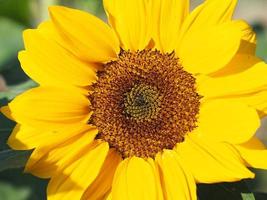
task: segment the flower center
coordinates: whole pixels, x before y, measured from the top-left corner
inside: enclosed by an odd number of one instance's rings
[[[118,60],[105,64],[104,70],[98,73],[99,80],[92,87],[93,91],[89,98],[91,102],[91,108],[93,112],[90,123],[96,126],[99,131],[98,138],[108,142],[111,148],[115,148],[124,157],[136,156],[141,157],[155,157],[156,154],[164,149],[171,149],[178,143],[183,141],[185,134],[189,133],[196,127],[197,115],[199,111],[200,97],[196,91],[195,83],[195,79],[190,73],[186,72],[180,64],[178,59],[174,57],[174,53],[170,54],[163,54],[156,50],[146,50],[135,52],[121,50]]]
[[[160,109],[160,106],[162,97],[156,87],[144,84],[137,84],[132,87],[129,91],[125,93],[124,102],[124,109],[125,115],[129,118],[133,120],[139,121],[150,120],[155,119]]]

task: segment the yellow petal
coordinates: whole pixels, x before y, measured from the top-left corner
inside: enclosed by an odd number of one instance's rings
[[[155,177],[157,195],[157,200],[164,200],[163,190],[160,177],[160,171],[158,163],[156,163],[154,159],[150,158],[148,158],[147,162],[150,164],[154,171]]]
[[[263,169],[267,169],[267,150],[264,146],[260,140],[255,137],[249,141],[243,144],[239,145],[235,145],[235,147],[239,152],[241,156],[246,162],[246,164],[250,167]]]
[[[266,147],[261,140],[256,137],[252,137],[254,138],[251,138],[248,142],[238,145],[235,146],[240,146],[247,149],[261,150],[265,150],[266,148]]]
[[[213,78],[217,78],[227,76],[233,75],[244,72],[246,70],[247,70],[255,65],[260,62],[261,62],[261,60],[253,55],[254,54],[244,54],[238,53],[238,54],[234,56],[234,57],[230,62],[230,63],[220,70],[216,72],[211,75]]]
[[[54,24],[50,18],[49,20],[45,21],[44,21],[38,25],[37,29],[39,33],[43,35],[45,37],[49,39],[54,41],[62,46],[62,47],[67,48],[68,46],[65,42],[64,38],[62,38],[60,34],[57,30]]]
[[[186,70],[194,74],[200,73],[204,74],[208,74],[216,71],[224,67],[230,62],[239,49],[243,33],[240,26],[244,27],[243,22],[238,21],[234,21],[215,26],[209,28],[201,29],[185,35],[179,46],[177,50],[178,56],[181,60],[181,63]]]
[[[122,162],[120,164],[117,169],[112,186],[112,199],[121,200],[140,200],[157,199],[157,193],[156,188],[155,177],[153,169],[149,163],[143,159],[136,157],[131,157],[133,158],[128,158]]]
[[[244,20],[242,24],[242,20],[240,20],[241,24],[240,23],[240,28],[243,34],[241,44],[239,49],[239,53],[254,55],[255,55],[256,51],[256,47],[257,39],[256,34],[251,26],[247,24]],[[243,28],[242,26],[243,23]]]
[[[68,89],[49,87],[37,87],[26,92],[18,96],[8,105],[11,111],[11,115],[18,123],[29,126],[35,128],[41,128],[41,130],[53,130],[56,128],[61,128],[64,126],[70,126],[74,124],[86,124],[89,119],[90,114],[89,107],[89,102],[87,98],[83,95],[73,89]]]
[[[61,172],[52,177],[48,185],[47,192],[48,200],[71,199],[80,199],[83,193],[90,184],[94,181],[98,174],[105,160],[109,148],[107,143],[100,143],[93,148],[81,157],[77,157],[75,161],[69,165]],[[91,144],[94,145],[96,144]]]
[[[252,107],[258,111],[259,112],[265,112],[267,107],[267,93],[266,89],[258,92],[245,94],[246,95],[235,95],[227,97],[225,97],[225,99],[233,101],[241,102],[246,104]]]
[[[112,1],[108,0],[104,0],[104,6],[109,19],[110,23],[115,30],[120,39],[122,47],[126,50],[130,50],[134,51],[139,50],[143,50],[149,43],[151,39],[151,27],[152,23],[150,22],[151,14],[151,4],[150,6],[151,1],[137,0],[114,0]]]
[[[42,35],[39,31],[35,30],[26,30],[23,35],[26,51],[21,51],[18,56],[23,69],[30,77],[39,83],[43,85],[53,85],[66,86],[70,85],[79,86],[86,86],[96,81],[96,73],[94,69],[90,65],[83,62],[73,55],[68,51],[61,46],[55,40],[49,39]]]
[[[25,171],[34,174],[34,175],[42,178],[46,178],[50,177],[55,174],[66,166],[75,161],[81,152],[86,152],[90,150],[89,145],[93,142],[96,135],[98,131],[94,128],[85,127],[74,132],[62,131],[66,135],[59,135],[59,133],[54,133],[55,136],[51,136],[45,139],[46,143],[44,142],[34,150],[29,159],[25,167]],[[46,142],[49,140],[49,143]]]
[[[221,24],[230,20],[231,20],[233,13],[237,3],[237,0],[206,0],[204,3],[199,6],[189,15],[184,23],[182,28],[182,32],[181,36],[182,36],[190,31],[194,31],[198,29],[202,30],[201,29]]]
[[[55,26],[69,47],[68,51],[69,50],[82,59],[91,62],[107,62],[116,58],[120,50],[119,46],[119,42],[115,34],[111,28],[106,24],[102,21],[94,16],[82,11],[77,10],[59,6],[53,6],[49,8],[49,9],[52,20]]]
[[[255,57],[256,47],[256,42],[257,42],[256,38],[256,34],[253,30],[246,22],[241,22],[243,21],[239,20],[240,24],[240,29],[242,32],[242,38],[239,49],[237,53],[230,62],[230,63],[220,70],[212,74],[213,77],[217,77],[230,75],[232,74],[239,73],[245,70],[259,62],[261,62],[259,58]]]
[[[164,150],[164,151],[161,156],[158,154],[156,158],[156,162],[159,164],[161,172],[162,183],[164,192],[165,199],[170,200],[176,199],[183,200],[195,200],[197,199],[196,190],[196,185],[193,177],[191,173],[186,168],[181,161],[180,156],[179,156],[172,150]]]
[[[232,143],[237,144],[243,143],[249,140],[256,132],[260,125],[260,120],[256,110],[242,103],[224,100],[214,100],[212,101],[208,101],[201,106],[199,115],[198,128],[201,132],[200,134],[204,137],[208,138],[214,141],[224,141]]]
[[[210,142],[196,134],[192,133],[186,137],[184,142],[178,144],[176,148],[176,152],[181,156],[181,162],[186,164],[188,168],[192,173],[195,179],[199,183],[206,183],[229,182],[238,181],[242,179],[249,178],[253,178],[254,174],[247,169],[240,158],[237,151],[230,145],[226,143],[222,143]]]
[[[238,20],[241,22],[240,27],[242,31],[243,34],[242,39],[242,40],[252,44],[253,46],[253,48],[255,48],[254,45],[256,45],[257,41],[257,36],[252,27],[248,24],[247,24],[246,20],[245,22],[244,20],[242,24],[242,20]],[[255,49],[252,51],[247,50],[245,47],[245,46],[242,47],[246,50],[244,51],[243,51],[240,49],[243,54],[244,52],[253,54],[255,53]],[[243,28],[242,26],[243,23]]]
[[[263,62],[258,62],[255,65],[239,73],[233,74],[232,75],[215,78],[208,78],[199,85],[198,86],[198,91],[204,96],[208,98],[235,95],[242,94],[246,94],[251,92],[255,92],[262,88],[262,87],[267,85],[267,65]]]
[[[237,0],[223,0],[225,1],[217,0],[206,0],[204,4],[203,10],[201,12],[194,23],[194,26],[196,26],[200,27],[204,25],[205,26],[209,25],[210,26],[226,22],[230,20],[231,20],[232,17],[236,6],[237,4]]]
[[[114,174],[117,168],[117,167],[122,160],[121,156],[117,153],[115,149],[111,149],[109,152],[98,176],[95,180],[87,189],[84,193],[82,197],[82,200],[89,200],[87,199],[94,200],[103,199],[104,195],[109,192],[111,188]]]
[[[153,0],[152,3],[153,19],[152,17],[153,27],[153,38],[155,42],[155,48],[156,48],[165,52],[172,52],[177,46],[178,41],[178,37],[180,33],[182,25],[185,19],[189,13],[189,0]]]
[[[40,34],[42,34],[43,37],[47,38],[47,39],[55,42],[68,51],[72,52],[72,47],[66,41],[60,34],[57,30],[55,26],[51,20],[47,20],[49,21],[45,21],[40,24],[37,29]],[[95,71],[102,69],[103,69],[103,65],[102,63],[98,63],[92,62],[84,61],[74,54],[72,53],[72,54],[75,58],[81,60],[79,61],[85,63],[86,66],[94,70]]]
[[[41,132],[37,133],[36,129],[34,129],[30,127],[22,126],[18,124],[14,127],[14,128],[7,142],[9,146],[16,150],[26,150],[35,148],[37,142],[43,141],[44,138],[46,138],[46,133]],[[36,135],[39,138],[37,139],[36,140]]]
[[[103,199],[104,200],[112,200],[112,196],[110,191],[109,193],[107,193]]]
[[[126,173],[127,175],[127,170],[130,159],[128,158],[124,160],[119,164],[115,173],[112,185],[111,198],[111,199],[122,200],[126,200],[130,199],[130,196],[128,194],[128,187]]]
[[[197,7],[191,12],[189,14],[186,18],[183,24],[182,25],[181,30],[179,36],[178,43],[179,45],[182,39],[183,39],[186,34],[186,33],[190,33],[190,31],[189,31],[192,25],[194,25],[194,20],[195,22],[197,18],[203,9],[204,5],[202,4]]]
[[[14,117],[13,119],[10,108],[8,106],[4,106],[0,108],[0,110],[5,116],[6,117],[9,119],[14,121]]]
[[[8,140],[8,145],[17,150],[27,150],[35,148],[44,145],[46,145],[48,140],[49,140],[49,145],[54,143],[55,142],[61,142],[74,136],[85,130],[91,129],[91,127],[86,125],[74,125],[76,126],[66,128],[64,127],[58,130],[49,131],[45,131],[27,126],[17,124],[13,130]]]

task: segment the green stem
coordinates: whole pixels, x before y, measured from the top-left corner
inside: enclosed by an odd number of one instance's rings
[[[241,193],[242,199],[245,200],[256,200],[253,193]]]

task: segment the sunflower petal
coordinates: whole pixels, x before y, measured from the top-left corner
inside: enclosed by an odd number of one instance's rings
[[[84,193],[82,197],[82,200],[95,199],[95,200],[99,199],[103,199],[103,196],[110,191],[112,185],[113,177],[117,168],[117,167],[122,160],[121,156],[117,153],[115,149],[111,149],[108,154],[100,172],[98,176],[95,180],[87,189]]]
[[[256,137],[251,138],[248,142],[247,142],[236,146],[242,146],[244,148],[258,150],[265,150],[266,148],[266,147],[261,140]]]
[[[49,144],[43,144],[35,149],[32,153],[25,167],[25,171],[33,174],[36,176],[43,178],[48,178],[55,174],[66,166],[75,161],[79,154],[90,149],[89,146],[93,141],[98,131],[96,129],[87,127],[77,131],[77,129],[74,133],[65,131],[65,138],[60,138],[56,136],[45,139],[49,139]]]
[[[241,156],[246,162],[249,168],[250,167],[262,169],[267,169],[267,159],[266,161],[267,155],[267,150],[261,141],[255,137],[243,144],[233,146],[239,151],[239,152]]]
[[[150,1],[138,0],[114,0],[112,1],[108,0],[104,0],[104,6],[109,19],[110,23],[115,30],[120,39],[122,47],[126,50],[133,50],[131,51],[143,50],[149,43],[151,39],[151,25],[150,21],[151,15]]]
[[[40,131],[37,135],[37,133],[36,129],[30,127],[24,126],[17,124],[14,128],[7,142],[9,146],[16,150],[26,150],[35,148],[40,141],[43,141],[44,138],[47,138],[47,133],[45,132]],[[37,140],[36,138],[37,136]]]
[[[26,92],[18,96],[8,105],[11,111],[11,115],[18,123],[29,126],[35,128],[41,128],[41,130],[53,130],[62,128],[62,126],[70,126],[74,124],[86,124],[89,119],[90,115],[89,106],[89,102],[87,98],[74,89],[68,89],[49,87],[37,87]]]
[[[198,125],[199,130],[201,130],[201,135],[214,141],[222,141],[237,144],[243,143],[249,140],[256,132],[260,125],[260,120],[256,110],[246,105],[239,102],[230,101],[224,100],[214,100],[212,101],[208,101],[201,106],[200,109]]]
[[[48,185],[47,193],[48,197],[47,200],[71,199],[80,199],[83,193],[90,184],[94,181],[98,174],[105,160],[109,148],[107,143],[100,143],[90,150],[88,153],[81,157],[77,157],[77,160],[72,163],[65,168],[61,173],[59,173],[52,177]],[[96,144],[91,144],[94,145]]]
[[[189,13],[189,4],[190,4],[189,0],[153,0],[152,3],[153,16],[152,20],[153,26],[153,38],[155,42],[155,48],[163,51],[164,52],[172,52],[177,46],[178,41],[178,37],[180,33],[182,25],[185,19]]]
[[[190,31],[194,31],[196,30],[205,28],[221,24],[230,21],[233,15],[237,2],[237,0],[206,0],[205,2],[192,11],[183,24],[181,37]]]
[[[104,200],[112,200],[112,195],[110,191],[109,193],[107,193],[103,199]]]
[[[218,70],[226,66],[232,59],[238,51],[240,46],[243,35],[242,29],[244,25],[242,21],[232,21],[224,24],[204,29],[203,28],[197,31],[187,34],[186,35],[181,42],[177,50],[178,56],[181,60],[181,63],[186,70],[194,74],[209,74]]]
[[[68,139],[73,136],[79,134],[79,133],[87,130],[92,129],[91,126],[83,125],[84,124],[78,125],[76,125],[72,127],[66,127],[68,128],[62,127],[61,129],[52,131],[45,131],[27,126],[17,124],[13,130],[8,140],[8,145],[17,150],[27,150],[42,146],[47,144],[47,140],[49,140],[49,145],[59,142],[64,142],[64,140]]]
[[[252,62],[256,63],[255,65],[239,73],[233,74],[232,75],[215,78],[208,78],[199,85],[198,88],[199,92],[204,96],[208,98],[228,96],[232,95],[236,95],[245,94],[258,91],[259,90],[263,87],[267,85],[267,79],[266,81],[267,73],[267,65],[263,62],[258,62],[257,58],[255,61],[252,57]]]
[[[238,54],[234,56],[234,57],[230,62],[230,63],[220,70],[212,74],[211,76],[214,78],[224,77],[241,73],[247,70],[257,64],[258,63],[262,60],[256,57],[252,54],[244,54],[238,53]]]
[[[192,133],[186,137],[184,142],[178,144],[175,150],[181,157],[181,162],[186,164],[188,168],[192,173],[195,179],[199,183],[206,183],[229,182],[238,181],[242,179],[249,178],[253,178],[254,174],[247,169],[240,158],[237,151],[230,145],[224,143],[220,143],[210,142],[204,139],[197,134]]]
[[[83,60],[90,62],[107,62],[116,58],[120,50],[119,46],[119,42],[115,34],[109,26],[96,17],[85,12],[81,11],[60,6],[53,6],[49,8],[49,9],[52,20],[55,26],[69,47],[68,49]]]
[[[204,4],[204,7],[200,14],[196,19],[196,21],[194,21],[194,25],[200,27],[204,25],[205,26],[209,25],[210,26],[223,23],[228,21],[231,20],[236,7],[238,1],[236,0],[223,0],[225,1],[217,0],[206,0]]]
[[[154,171],[147,161],[141,158],[136,157],[132,157],[127,159],[120,163],[116,172],[115,175],[112,187],[112,199],[121,200],[134,200],[138,199],[139,200],[156,199],[157,195],[155,179]]]
[[[262,114],[266,112],[267,106],[267,91],[265,90],[263,90],[258,92],[252,93],[251,93],[244,95],[235,95],[228,97],[225,98],[225,99],[238,102],[241,102],[250,106],[257,110],[258,112]]]
[[[230,75],[242,72],[251,67],[262,60],[258,59],[260,58],[255,57],[257,39],[256,38],[256,34],[253,30],[247,23],[242,21],[243,20],[239,20],[240,24],[240,29],[242,32],[242,38],[241,43],[239,49],[237,53],[230,62],[230,63],[218,71],[214,72],[211,77],[217,77]]]
[[[164,150],[164,151],[161,156],[158,154],[156,158],[156,162],[159,164],[161,172],[162,183],[164,192],[165,199],[169,199],[190,200],[195,200],[197,199],[196,192],[196,185],[194,179],[192,175],[183,165],[181,161],[179,156],[172,150]]]
[[[26,51],[21,51],[18,56],[22,66],[23,70],[33,79],[39,83],[43,85],[53,85],[66,86],[70,85],[77,86],[86,86],[96,81],[96,73],[94,69],[90,65],[78,60],[78,59],[65,49],[56,42],[43,36],[38,30],[26,30],[23,34]]]
[[[163,196],[162,186],[160,178],[161,178],[160,175],[160,171],[158,163],[156,163],[156,161],[154,159],[150,158],[148,158],[147,162],[150,164],[154,171],[155,176],[155,180],[157,189],[156,188],[157,192],[157,200],[164,200],[164,194]]]
[[[71,52],[74,57],[87,65],[87,67],[92,68],[90,69],[96,70],[103,69],[103,64],[101,63],[90,62],[86,61],[84,62],[79,56],[75,56],[75,55],[72,51],[71,47],[61,35],[57,30],[52,20],[49,20],[42,22],[38,27],[37,29],[40,34],[43,34],[41,35],[49,40],[53,41],[58,44],[64,49],[67,51]]]

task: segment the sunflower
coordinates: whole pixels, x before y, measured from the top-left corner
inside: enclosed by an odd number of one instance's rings
[[[238,0],[208,0],[189,13],[189,0],[104,0],[104,7],[108,17],[109,25],[92,15],[81,11],[59,6],[49,7],[51,19],[43,23],[36,29],[24,31],[25,50],[21,51],[18,56],[22,67],[26,74],[40,85],[18,96],[1,111],[17,123],[7,143],[16,150],[34,149],[24,170],[42,178],[50,178],[47,190],[48,200],[69,199],[95,200],[100,199],[127,200],[197,200],[196,183],[231,182],[255,177],[247,167],[267,169],[267,151],[255,134],[260,125],[260,119],[267,114],[267,66],[263,61],[255,56],[256,35],[245,21],[231,19]]]

